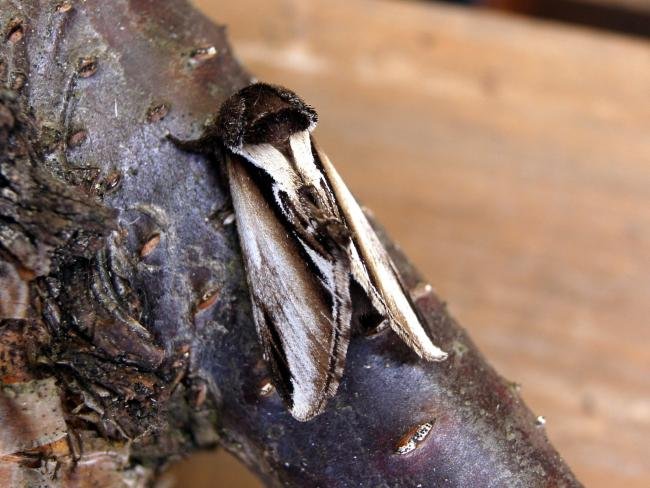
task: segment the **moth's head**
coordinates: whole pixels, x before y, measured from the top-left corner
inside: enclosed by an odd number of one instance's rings
[[[219,113],[218,122],[218,129],[225,145],[234,152],[240,152],[243,145],[267,143],[277,145],[285,143],[292,134],[306,130],[312,131],[317,122],[317,113],[294,93],[279,86],[262,83],[255,83],[240,90],[223,103]]]

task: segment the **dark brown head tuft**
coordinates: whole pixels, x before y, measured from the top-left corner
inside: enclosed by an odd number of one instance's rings
[[[225,145],[234,152],[239,152],[244,144],[258,144],[262,143],[281,144],[285,142],[291,134],[305,130],[311,130],[315,127],[317,120],[317,115],[314,109],[301,100],[295,93],[279,86],[262,83],[258,83],[248,86],[231,96],[221,107],[218,120],[218,129]]]

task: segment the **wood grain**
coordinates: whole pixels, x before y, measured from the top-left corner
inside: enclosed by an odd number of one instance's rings
[[[196,4],[217,21],[228,25],[233,45],[243,63],[261,79],[290,86],[318,109],[321,122],[316,136],[359,199],[368,205],[427,277],[501,374],[522,384],[524,397],[533,410],[546,417],[549,437],[587,487],[649,487],[650,465],[647,461],[650,432],[650,299],[650,44],[644,41],[435,4],[384,1],[304,0],[229,1],[197,0]],[[178,477],[198,468],[191,461],[176,472]],[[204,462],[200,465],[218,471],[220,464]]]

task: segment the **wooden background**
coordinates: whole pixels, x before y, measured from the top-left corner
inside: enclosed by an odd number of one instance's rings
[[[426,2],[363,0],[196,0],[196,4],[217,21],[228,25],[232,43],[241,61],[261,79],[288,85],[317,108],[322,119],[316,135],[360,200],[370,207],[425,275],[488,358],[505,377],[523,384],[523,396],[533,411],[546,417],[549,437],[587,487],[650,487],[650,56],[649,42],[610,34]],[[181,486],[253,486],[226,455],[204,454],[179,464],[172,472]]]

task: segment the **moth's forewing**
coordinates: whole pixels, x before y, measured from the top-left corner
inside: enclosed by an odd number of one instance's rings
[[[322,411],[327,401],[336,391],[343,370],[349,337],[350,310],[349,293],[334,297],[329,294],[326,276],[314,263],[318,258],[305,252],[305,245],[291,230],[278,214],[277,202],[269,199],[253,176],[251,161],[232,153],[227,161],[231,192],[245,264],[257,330],[266,356],[273,372],[274,384],[289,407],[292,414],[298,420],[308,420]],[[291,168],[283,166],[272,175],[271,183]],[[338,264],[346,269],[348,265],[343,262]],[[323,261],[319,266],[328,266]]]
[[[419,355],[425,359],[439,362],[447,357],[446,353],[434,345],[426,333],[416,313],[408,294],[390,257],[358,204],[325,153],[313,142],[314,151],[317,156],[352,234],[352,239],[357,248],[374,286],[380,294],[389,315],[388,319],[393,330]]]

